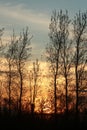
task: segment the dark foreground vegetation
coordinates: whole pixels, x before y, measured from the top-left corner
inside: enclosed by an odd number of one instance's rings
[[[75,113],[69,113],[66,117],[66,114],[57,114],[56,116],[53,114],[31,114],[27,113],[25,114],[18,115],[12,116],[7,115],[9,114],[5,115],[1,115],[0,118],[0,130],[6,129],[10,129],[13,130],[11,129],[19,130],[17,129],[22,130],[20,129],[27,130],[35,130],[33,129],[39,130],[40,128],[40,130],[44,129],[45,130],[50,129],[54,130],[55,129],[60,129],[58,130],[65,129],[75,129],[73,128],[78,129],[86,129],[87,127],[87,114],[79,114],[78,118]]]

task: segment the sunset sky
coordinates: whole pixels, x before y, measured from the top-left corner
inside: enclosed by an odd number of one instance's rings
[[[46,44],[49,42],[49,36],[48,38],[49,28],[50,18],[53,10],[55,9],[57,10],[61,9],[66,10],[66,8],[69,12],[70,17],[74,16],[79,10],[83,10],[82,11],[86,10],[87,6],[87,0],[0,0],[0,28],[4,27],[5,28],[4,35],[6,41],[8,39],[6,38],[12,34],[13,27],[14,29],[16,34],[19,34],[22,30],[24,28],[28,25],[31,35],[33,35],[33,39],[31,40],[32,48],[32,58],[34,59],[39,58],[37,59],[41,59],[41,55],[43,55],[44,56]],[[44,58],[43,56],[42,58]]]

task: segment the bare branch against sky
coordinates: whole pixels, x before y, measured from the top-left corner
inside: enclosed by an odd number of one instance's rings
[[[15,28],[16,33],[20,34],[19,33],[25,26],[29,26],[29,27],[31,34],[32,35],[34,36],[32,40],[32,46],[33,54],[32,52],[33,57],[32,58],[34,59],[39,58],[37,59],[41,59],[41,55],[44,55],[45,51],[44,53],[45,44],[46,45],[48,41],[48,30],[50,19],[50,15],[51,17],[52,10],[57,9],[57,10],[61,9],[66,10],[66,9],[68,10],[71,17],[80,9],[81,10],[83,10],[87,8],[87,0],[0,0],[0,28],[4,27],[5,29],[5,34],[4,32],[5,40],[6,41],[7,36],[11,35],[12,33],[13,28]]]

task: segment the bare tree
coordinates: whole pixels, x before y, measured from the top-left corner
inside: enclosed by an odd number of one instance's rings
[[[2,37],[2,36],[4,32],[4,28],[0,29],[0,75],[2,70],[1,69],[2,60],[1,59],[3,50]],[[3,79],[0,79],[0,112],[1,114],[2,101],[2,81],[1,80]]]
[[[7,61],[8,68],[8,72],[6,73],[7,75],[8,81],[7,90],[8,94],[8,98],[9,112],[9,116],[11,113],[11,97],[12,83],[12,78],[13,70],[12,70],[14,63],[14,45],[15,41],[14,30],[13,32],[13,36],[12,36],[10,44],[7,46],[7,50],[5,54],[5,57]]]
[[[54,101],[55,115],[57,112],[57,90],[58,84],[57,86],[58,73],[60,66],[59,62],[60,63],[59,59],[60,61],[60,53],[62,45],[64,38],[63,39],[64,30],[63,32],[64,26],[63,28],[64,24],[63,22],[66,22],[64,21],[65,15],[67,18],[67,15],[62,12],[64,11],[60,10],[58,13],[55,9],[55,11],[53,11],[53,13],[51,17],[51,22],[49,27],[50,31],[49,36],[50,40],[49,44],[48,44],[46,49],[47,55],[47,60],[50,64],[50,69],[53,75],[54,89]]]
[[[20,34],[19,40],[18,38],[18,42],[15,43],[15,61],[17,68],[17,69],[19,76],[19,81],[20,79],[19,84],[20,84],[19,87],[20,85],[20,89],[19,104],[19,112],[21,115],[22,108],[22,104],[23,90],[23,84],[24,76],[25,64],[28,59],[29,61],[29,59],[31,55],[31,49],[30,45],[32,37],[29,33],[28,28],[28,26],[25,31],[24,29],[22,34]]]
[[[64,87],[65,91],[65,105],[66,113],[68,113],[68,87],[69,83],[70,79],[69,81],[70,75],[70,70],[71,68],[73,55],[72,54],[72,41],[70,39],[70,32],[69,34],[70,30],[70,27],[71,23],[70,25],[71,20],[69,18],[68,11],[66,10],[65,14],[62,15],[61,20],[61,27],[62,41],[60,55],[60,62],[61,66],[60,73],[64,78],[64,83],[65,89]]]
[[[31,104],[31,111],[33,115],[34,111],[35,105],[35,100],[37,95],[38,87],[38,82],[40,71],[40,66],[37,58],[35,62],[33,62],[33,67],[31,71],[29,72],[31,72],[30,76],[31,74],[29,81],[30,79],[30,99],[31,101],[30,100]],[[31,82],[32,80],[32,84]]]
[[[3,52],[4,46],[2,42],[2,37],[4,32],[4,28],[0,29],[0,60],[2,56],[3,54]],[[1,61],[3,60],[1,60],[0,61],[0,65],[3,63]],[[0,70],[1,72],[1,67]]]
[[[79,94],[80,91],[78,90],[82,89],[82,86],[80,86],[80,80],[78,80],[82,77],[82,73],[84,72],[86,66],[87,60],[87,37],[86,39],[87,35],[87,12],[83,12],[79,11],[75,16],[73,22],[73,28],[74,40],[75,46],[74,55],[74,59],[75,73],[75,77],[76,93],[76,112],[78,116],[79,108],[79,95],[80,93]]]

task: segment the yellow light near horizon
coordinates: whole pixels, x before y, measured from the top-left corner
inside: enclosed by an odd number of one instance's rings
[[[48,98],[50,98],[48,94],[48,90],[50,89],[54,91],[53,77],[52,76],[50,72],[49,74],[49,67],[47,62],[43,61],[44,62],[40,61],[39,60],[40,70],[39,74],[38,79],[39,77],[38,83],[37,83],[39,87],[38,89],[38,93],[36,99],[36,107],[35,109],[37,112],[38,108],[38,103],[39,105],[42,101],[43,100],[46,102]],[[25,87],[27,91],[25,96],[23,97],[24,99],[23,101],[25,102],[24,100],[27,99],[25,100],[29,100],[30,96],[29,98],[30,94],[29,89],[30,86],[29,85],[29,77],[30,69],[32,72],[33,66],[33,61],[27,61],[25,66],[26,68],[25,75],[26,75],[23,80],[24,80],[24,87]],[[59,89],[63,90],[61,91],[65,93],[64,82],[65,80],[63,76],[59,76],[57,80]],[[0,58],[0,60],[2,64],[0,64],[1,67],[1,71],[4,72],[4,71],[8,71],[8,65],[6,59],[2,58]],[[47,112],[49,113],[50,110],[49,109],[49,105],[45,103],[43,104],[48,107],[43,110]],[[2,75],[1,74],[0,79],[3,83],[4,83],[4,81],[8,80],[6,79],[8,78],[3,76],[4,77],[2,81]],[[75,68],[71,68],[71,72],[74,73],[75,70],[73,69]],[[18,88],[18,87],[19,86],[15,87]],[[86,69],[87,71],[87,66]],[[32,85],[33,87],[33,82]],[[52,81],[52,85],[51,83]],[[6,84],[2,84],[4,85]],[[47,111],[48,109],[49,111]]]

